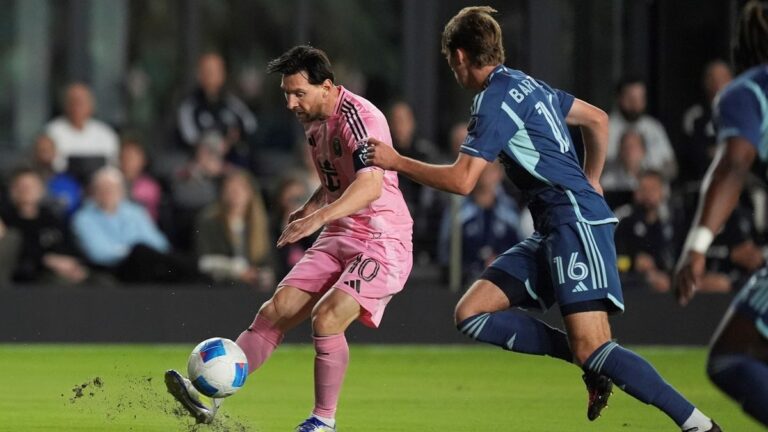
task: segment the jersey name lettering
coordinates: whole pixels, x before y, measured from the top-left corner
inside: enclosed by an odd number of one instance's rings
[[[533,92],[537,88],[541,87],[539,83],[533,79],[529,77],[525,78],[517,84],[517,88],[513,88],[509,91],[509,95],[518,103],[522,102],[526,96]]]

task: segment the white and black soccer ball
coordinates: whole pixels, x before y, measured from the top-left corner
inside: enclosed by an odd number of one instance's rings
[[[248,364],[246,355],[236,343],[229,339],[216,337],[204,341],[197,345],[190,355],[188,363],[188,376],[197,390],[208,397],[221,398],[228,397],[236,392],[243,386],[248,375]]]

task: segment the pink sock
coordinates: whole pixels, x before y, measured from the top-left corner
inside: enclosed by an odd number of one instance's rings
[[[248,370],[249,374],[253,372],[261,366],[270,356],[283,339],[283,333],[278,329],[274,327],[272,323],[262,316],[257,314],[251,326],[240,334],[235,343],[244,351],[248,360]]]
[[[334,418],[341,388],[349,361],[349,348],[344,333],[330,336],[313,336],[316,351],[315,364],[315,406],[312,414],[322,417]]]

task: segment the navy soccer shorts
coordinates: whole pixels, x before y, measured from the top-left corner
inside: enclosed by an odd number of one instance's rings
[[[576,312],[596,310],[618,313],[624,310],[623,297],[617,268],[614,238],[615,224],[590,225],[579,221],[557,226],[545,235],[536,233],[497,257],[481,277],[498,285],[507,295],[514,306],[546,310],[556,302],[564,315]]]

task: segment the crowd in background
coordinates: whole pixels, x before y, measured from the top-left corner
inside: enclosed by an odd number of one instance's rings
[[[277,250],[274,245],[288,218],[320,184],[305,145],[297,145],[298,151],[279,151],[254,143],[258,122],[246,103],[228,89],[225,63],[217,53],[207,53],[197,63],[197,87],[178,105],[173,143],[162,149],[146,148],[141,139],[98,120],[90,87],[84,83],[72,83],[63,90],[62,114],[43,126],[30,152],[2,177],[4,191],[0,197],[0,286],[43,285],[204,284],[213,288],[242,283],[267,291],[302,257],[313,238]],[[703,71],[701,103],[687,110],[681,126],[685,140],[671,143],[664,126],[646,111],[646,87],[642,79],[628,77],[617,84],[615,106],[610,112],[610,138],[602,182],[607,200],[621,221],[615,230],[619,266],[625,286],[664,292],[670,289],[670,274],[696,205],[699,185],[716,150],[711,104],[717,92],[731,80],[731,71],[725,62],[713,61]],[[458,198],[427,188],[401,176],[399,184],[414,219],[415,273],[437,268],[444,284],[451,261],[451,244],[461,244],[462,280],[471,281],[499,254],[531,233],[533,227],[520,194],[505,178],[502,166],[490,164],[469,196]],[[742,199],[742,204],[708,252],[708,273],[701,286],[706,291],[727,292],[764,263],[765,194],[763,185],[755,180]],[[453,161],[466,135],[466,123],[456,123],[447,134],[447,143],[434,143],[421,137],[411,105],[401,100],[384,107],[395,147],[404,155],[436,164]],[[297,128],[296,141],[305,139]]]

